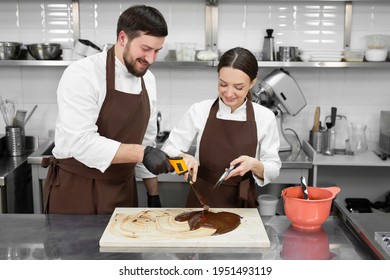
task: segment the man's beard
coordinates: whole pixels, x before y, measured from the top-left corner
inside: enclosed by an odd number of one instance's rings
[[[126,67],[128,71],[128,72],[137,77],[141,77],[145,74],[148,69],[148,67],[143,71],[138,71],[134,66],[136,62],[134,59],[133,63],[128,62],[124,56],[124,62]]]

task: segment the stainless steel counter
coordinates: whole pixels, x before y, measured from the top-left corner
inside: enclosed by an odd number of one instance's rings
[[[87,259],[91,260],[100,259],[189,259],[193,260],[202,259],[261,259],[265,260],[296,259],[330,259],[334,260],[343,259],[372,259],[372,255],[361,246],[356,239],[337,217],[331,217],[325,222],[321,231],[313,232],[303,232],[292,229],[286,216],[274,216],[262,217],[265,228],[271,242],[270,248],[259,249],[251,248],[182,248],[178,249],[172,248],[147,248],[122,250],[105,248],[103,251],[99,246],[99,241],[111,215],[92,215],[88,216],[76,215],[11,214],[2,214],[0,218],[0,259],[73,259],[78,260]]]
[[[375,239],[375,232],[390,232],[390,213],[380,212],[379,211],[371,213],[352,213],[347,210],[344,203],[342,201],[335,199],[334,204],[338,210],[337,214],[340,218],[346,225],[361,241],[363,243],[380,259],[386,259],[390,260],[390,253],[381,247],[380,243]]]

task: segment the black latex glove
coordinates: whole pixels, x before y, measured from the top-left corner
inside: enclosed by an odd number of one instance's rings
[[[154,148],[149,146],[147,146],[144,151],[144,155],[143,162],[142,162],[149,171],[155,175],[160,175],[158,174],[173,172],[174,170],[168,159],[168,155],[164,152],[159,149]]]

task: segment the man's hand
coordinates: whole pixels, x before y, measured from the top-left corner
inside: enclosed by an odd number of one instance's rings
[[[168,155],[164,152],[159,149],[154,148],[149,146],[147,146],[144,151],[144,155],[143,160],[142,162],[147,169],[152,173],[156,175],[160,175],[159,174],[172,172],[175,170],[174,169],[171,165],[168,159]]]

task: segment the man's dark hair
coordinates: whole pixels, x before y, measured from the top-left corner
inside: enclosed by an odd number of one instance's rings
[[[124,31],[128,36],[130,41],[135,38],[140,36],[142,31],[147,35],[159,37],[165,37],[168,35],[168,31],[167,24],[163,16],[156,8],[144,5],[133,5],[123,12],[120,16],[118,20],[117,27],[117,38],[118,38],[120,31]]]

